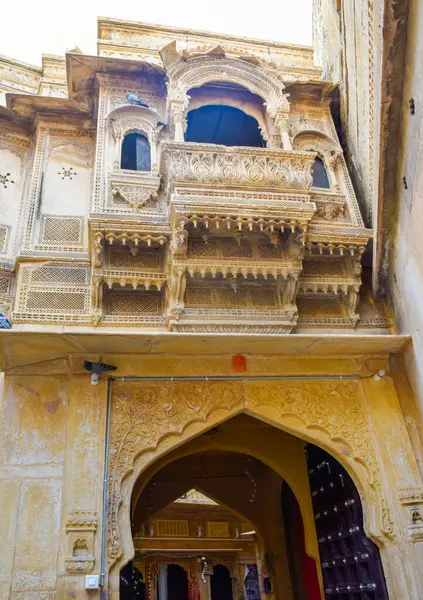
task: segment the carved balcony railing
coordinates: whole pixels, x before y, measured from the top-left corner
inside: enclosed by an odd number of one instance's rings
[[[167,141],[162,143],[162,166],[161,170],[168,184],[173,187],[182,187],[196,185],[260,188],[268,188],[282,190],[294,190],[306,192],[310,189],[312,182],[311,170],[316,154],[312,152],[275,150],[263,148],[229,147],[218,145]]]

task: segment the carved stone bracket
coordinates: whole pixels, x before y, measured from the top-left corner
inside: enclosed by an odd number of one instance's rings
[[[160,177],[149,173],[117,171],[112,173],[109,178],[109,195],[108,204],[116,208],[120,205],[126,205],[135,211],[140,209],[146,205],[149,201],[157,200],[157,194],[160,183]]]
[[[133,210],[138,210],[146,204],[150,200],[156,200],[158,196],[156,191],[151,192],[150,190],[141,190],[136,188],[134,189],[129,186],[121,186],[112,187],[111,193],[114,199],[121,200],[127,203]]]
[[[131,285],[135,289],[143,286],[147,291],[151,288],[161,289],[166,282],[166,278],[164,274],[160,273],[133,271],[115,269],[115,270],[106,268],[100,271],[95,271],[92,276],[93,284],[98,286],[104,283],[110,288],[115,284],[125,287],[127,285]]]
[[[218,274],[222,274],[223,278],[229,276],[236,277],[239,275],[246,278],[250,275],[256,279],[260,276],[265,279],[272,278],[276,279],[280,277],[285,280],[289,277],[297,279],[302,267],[301,263],[297,261],[285,262],[281,260],[272,262],[260,261],[262,262],[225,260],[218,261],[204,260],[187,260],[187,270],[190,276],[194,277],[195,274],[199,274],[203,277],[210,275],[214,278]]]
[[[282,218],[275,216],[252,215],[247,213],[229,214],[212,212],[203,214],[187,213],[178,215],[179,226],[181,230],[191,223],[196,228],[201,223],[207,230],[213,226],[216,230],[226,231],[232,233],[246,231],[251,231],[263,232],[267,234],[271,234],[275,232],[282,232],[286,229],[293,233],[297,230],[304,232],[307,230],[308,224],[307,214],[297,218],[293,217]]]

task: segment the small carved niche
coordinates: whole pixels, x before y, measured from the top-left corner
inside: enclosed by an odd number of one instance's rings
[[[97,527],[97,518],[96,513],[88,511],[72,511],[69,515],[66,525],[67,541],[67,551],[65,561],[65,569],[69,572],[78,572],[87,573],[93,570],[95,560],[94,555],[94,538]]]
[[[88,548],[87,539],[85,538],[77,538],[74,543],[73,548],[72,556],[75,558],[82,559],[87,559],[89,556],[89,552]]]

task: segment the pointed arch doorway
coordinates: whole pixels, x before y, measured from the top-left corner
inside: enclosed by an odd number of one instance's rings
[[[202,490],[212,499],[232,507],[248,516],[257,543],[246,552],[242,527],[228,523],[225,541],[219,551],[232,551],[233,570],[238,580],[235,597],[230,573],[227,567],[219,562],[216,546],[211,545],[206,521],[200,522],[195,512],[185,518],[186,525],[183,533],[183,517],[173,515],[171,533],[169,515],[159,515],[160,519],[167,519],[166,532],[176,540],[168,546],[192,559],[187,571],[190,590],[201,590],[200,597],[209,600],[233,600],[241,592],[246,598],[252,595],[250,581],[244,582],[246,567],[257,571],[260,599],[265,593],[296,600],[343,599],[351,590],[355,600],[388,600],[378,548],[364,534],[360,497],[351,479],[341,465],[331,456],[317,447],[299,440],[247,415],[238,415],[178,448],[147,473],[134,491],[132,517],[135,529],[141,527],[144,518],[144,530],[151,522],[150,538],[155,536],[159,523],[156,519],[156,508],[173,500],[179,493],[194,499],[193,488]],[[266,441],[270,444],[268,450],[278,448],[281,456],[279,461],[284,477],[253,456],[261,448],[263,460]],[[296,504],[296,515],[280,498],[287,485]],[[200,578],[200,567],[196,568],[202,553],[207,555],[204,587],[196,585]],[[222,517],[214,517],[216,526],[223,528]],[[241,448],[252,454],[239,453]],[[173,592],[168,586],[167,598]],[[310,519],[314,527],[310,531]]]
[[[130,447],[131,452],[135,449],[137,459],[122,491],[132,490],[132,503],[134,507],[147,484],[166,464],[199,451],[214,444],[228,452],[245,453],[261,461],[289,484],[299,503],[303,523],[306,552],[316,564],[322,599],[324,591],[308,472],[304,456],[305,438],[315,440],[325,448],[333,450],[324,428],[312,428],[313,418],[338,432],[342,422],[342,435],[353,443],[354,439],[348,436],[352,422],[347,415],[354,410],[354,427],[362,421],[361,435],[367,435],[365,420],[361,421],[361,398],[355,383],[347,382],[335,385],[329,382],[317,386],[313,384],[286,385],[266,384],[264,389],[262,383],[204,384],[135,385],[142,392],[132,395],[133,403],[142,402],[135,414],[131,404],[131,414],[143,420],[131,425],[130,436],[134,441]],[[367,459],[359,462],[349,458],[351,452],[340,453],[340,436],[333,448],[334,454],[347,464],[360,488],[359,500],[364,499],[367,507],[372,499],[380,507],[378,498],[374,494],[374,484],[366,484],[366,470],[373,468],[375,458],[370,439],[366,439],[366,448],[360,447],[360,454],[365,450]],[[124,510],[116,513],[118,517],[116,534],[126,533],[124,537],[115,539],[132,552],[125,523],[129,521],[129,514]],[[295,400],[295,410],[302,415],[302,425],[289,419],[289,410],[277,415],[274,407],[281,407],[288,398],[291,403]],[[367,525],[372,533],[375,526],[375,510],[367,515]],[[112,436],[114,424],[128,423],[117,414],[112,416]],[[187,404],[180,415],[181,400],[178,395],[183,392]],[[250,429],[258,425],[266,430],[252,436]],[[138,424],[143,428],[148,421],[148,430],[139,437]],[[157,387],[166,391],[157,404]],[[345,405],[339,402],[340,389],[347,397]],[[269,400],[267,405],[257,402],[263,393]],[[147,418],[149,407],[154,408],[154,420]],[[139,444],[138,440],[157,444],[152,452],[152,446]],[[111,459],[113,469],[119,456],[113,455]],[[123,565],[125,560],[122,554],[116,566]],[[121,546],[116,546],[112,539],[111,553]],[[147,396],[149,400],[144,410],[142,403]],[[302,409],[302,401],[307,405],[307,412]],[[318,413],[312,412],[318,401]],[[237,428],[228,432],[227,425]],[[240,390],[244,390],[240,401],[238,396]],[[264,586],[260,569],[260,585]],[[126,458],[124,465],[132,464]],[[378,474],[372,469],[372,478]],[[120,403],[119,408],[125,407],[125,403]],[[214,409],[214,401],[220,400]],[[132,386],[122,383],[123,388]],[[187,417],[181,415],[188,410]],[[303,462],[299,467],[300,455]],[[111,482],[120,480],[112,477]],[[117,570],[113,567],[112,576]]]

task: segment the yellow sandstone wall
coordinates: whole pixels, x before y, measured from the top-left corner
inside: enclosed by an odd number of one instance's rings
[[[199,383],[115,384],[112,419],[111,473],[118,477],[114,490],[124,503],[116,521],[123,555],[114,565],[110,583],[113,599],[118,598],[116,584],[119,564],[131,558],[131,533],[126,527],[133,483],[144,469],[156,468],[169,451],[187,451],[189,445],[198,443],[194,436],[243,411],[276,427],[274,431],[275,444],[267,434],[255,450],[251,440],[228,440],[236,451],[250,452],[284,475],[297,494],[299,489],[288,476],[298,452],[288,450],[275,438],[285,437],[301,448],[302,441],[283,434],[279,428],[325,447],[352,473],[364,502],[367,531],[378,541],[392,598],[415,600],[419,598],[422,528],[411,519],[411,508],[423,509],[423,491],[391,372],[381,379],[373,377],[375,370],[388,367],[386,356],[346,355],[339,342],[334,341],[331,352],[344,352],[344,357],[318,356],[284,357],[264,354],[247,356],[247,375],[261,374],[354,373],[364,378],[353,381],[311,381]],[[35,600],[100,598],[100,592],[85,592],[83,568],[100,573],[101,514],[105,416],[107,397],[105,381],[93,387],[83,370],[81,356],[69,358],[11,369],[5,380],[1,403],[1,547],[9,549],[0,556],[0,597],[5,599]],[[150,354],[146,356],[131,354],[103,355],[103,359],[118,366],[118,375],[199,374],[233,374],[230,355]],[[73,543],[77,537],[85,540],[88,556],[72,562]],[[306,525],[312,524],[309,494],[301,491],[299,499]],[[154,386],[160,391],[158,404],[150,405],[155,395]],[[412,400],[406,393],[400,402],[406,403]],[[304,471],[297,466],[297,481]],[[127,475],[121,485],[118,473]],[[160,420],[167,405],[167,419]]]
[[[86,380],[76,379],[71,381],[64,372],[48,375],[30,375],[9,377],[2,381],[4,391],[1,395],[1,455],[0,480],[2,515],[0,527],[3,550],[0,554],[0,598],[15,598],[25,600],[56,598],[56,590],[61,587],[59,574],[64,572],[64,560],[67,553],[66,522],[70,513],[76,510],[90,511],[99,516],[103,457],[101,450],[104,416],[101,412],[104,407],[104,386],[92,387]],[[99,560],[99,538],[97,534],[95,550]],[[81,588],[81,576],[77,575],[75,587]],[[66,587],[69,592],[69,580]]]

